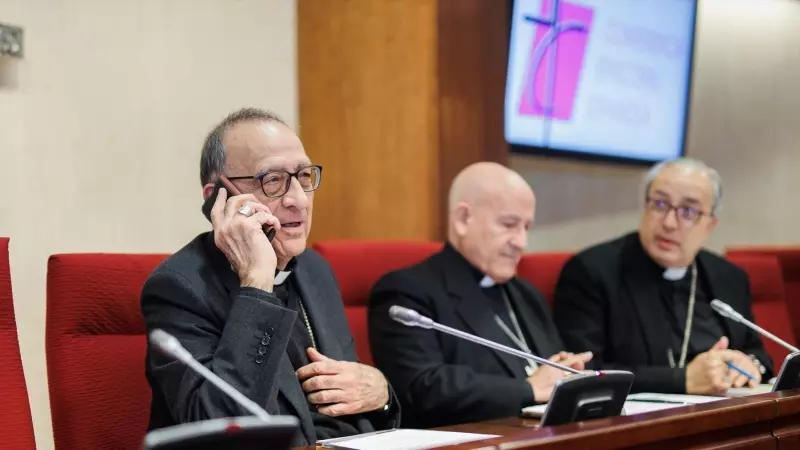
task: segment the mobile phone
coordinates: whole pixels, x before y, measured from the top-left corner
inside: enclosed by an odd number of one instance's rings
[[[213,192],[204,202],[201,209],[206,218],[211,222],[211,211],[218,195],[220,189],[224,187],[226,190],[229,198],[236,195],[240,195],[241,193],[225,176],[221,176],[214,185]],[[274,238],[276,233],[275,229],[266,224],[262,227],[270,243]]]

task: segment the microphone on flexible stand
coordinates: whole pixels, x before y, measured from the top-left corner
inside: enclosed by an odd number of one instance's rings
[[[505,346],[489,340],[449,327],[439,324],[411,309],[395,305],[390,307],[389,314],[392,319],[407,326],[412,326],[429,329],[433,329],[503,352],[511,354],[515,356],[529,360],[533,360],[541,364],[547,365],[573,374],[580,374],[585,373],[575,369],[553,362],[541,357]]]
[[[713,310],[722,316],[742,324],[755,331],[761,335],[784,347],[793,353],[800,352],[800,349],[797,348],[788,343],[743,317],[743,315],[734,310],[731,306],[717,299],[713,299],[710,303]]]
[[[270,415],[264,409],[196,360],[181,344],[175,337],[160,329],[154,329],[149,336],[150,342],[164,353],[178,360],[196,372],[252,414],[254,416],[216,418],[179,424],[149,431],[145,436],[142,449],[147,450],[202,450],[222,448],[235,448],[239,450],[261,450],[266,446],[279,450],[287,450],[292,447],[294,438],[299,428],[299,421],[295,416],[281,415]]]
[[[574,376],[562,378],[556,382],[540,423],[541,426],[550,426],[591,419],[618,416],[622,413],[625,401],[633,384],[634,376],[632,372],[615,370],[584,372],[550,361],[544,358],[514,349],[456,329],[439,324],[409,308],[394,305],[389,308],[389,317],[405,326],[432,329],[528,360],[533,360],[545,365],[573,374]]]
[[[720,315],[734,321],[742,324],[755,331],[759,334],[788,349],[791,353],[785,357],[778,374],[771,382],[772,386],[771,392],[776,392],[784,390],[800,388],[800,349],[788,343],[743,317],[743,315],[736,311],[729,305],[717,299],[715,299],[710,302],[712,309]]]

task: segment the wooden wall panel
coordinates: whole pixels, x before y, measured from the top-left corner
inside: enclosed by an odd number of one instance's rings
[[[437,141],[435,0],[298,0],[298,63],[300,135],[308,152],[314,161],[324,164],[323,183],[317,192],[312,237],[314,241],[337,238],[389,238],[432,239],[436,237],[436,218],[437,198],[429,194],[437,189]]]
[[[300,135],[313,161],[324,164],[323,184],[317,194],[312,240],[341,239],[444,239],[446,192],[455,173],[474,161],[490,160],[505,163],[509,149],[503,138],[503,103],[508,42],[509,2],[497,0],[298,0],[298,63]]]
[[[507,164],[509,147],[504,138],[504,107],[505,85],[511,14],[509,2],[498,0],[439,0],[438,25],[438,52],[440,131],[439,151],[440,158],[439,177],[441,181],[439,196],[440,236],[446,236],[447,226],[447,199],[450,182],[459,171],[473,162],[482,161],[492,161]]]

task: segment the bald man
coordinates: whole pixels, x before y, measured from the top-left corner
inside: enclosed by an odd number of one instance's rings
[[[377,366],[389,380],[398,395],[404,414],[404,427],[427,428],[518,415],[523,407],[547,401],[556,383],[565,373],[432,330],[404,326],[390,319],[387,311],[393,304],[410,308],[442,324],[524,351],[547,357],[580,370],[591,358],[590,354],[573,355],[561,351],[564,346],[554,325],[544,297],[528,282],[515,277],[516,269],[527,243],[527,234],[534,221],[535,197],[529,185],[516,173],[498,164],[480,163],[469,166],[457,175],[450,188],[448,241],[441,252],[416,265],[384,276],[373,289],[370,306],[369,329],[371,348]]]

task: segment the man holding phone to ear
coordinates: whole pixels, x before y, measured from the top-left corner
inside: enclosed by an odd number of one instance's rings
[[[313,194],[320,184],[322,167],[312,164],[296,134],[276,115],[256,109],[243,109],[228,116],[208,134],[201,156],[201,180],[206,201],[203,209],[214,230],[200,235],[161,264],[148,278],[142,292],[142,310],[147,332],[160,328],[176,337],[197,360],[271,413],[298,416],[302,427],[294,445],[308,445],[320,440],[399,426],[399,406],[385,377],[375,368],[358,363],[336,281],[328,264],[306,244],[312,220]],[[146,373],[153,395],[149,429],[214,418],[248,415],[246,411],[189,369],[150,347],[147,354]]]

